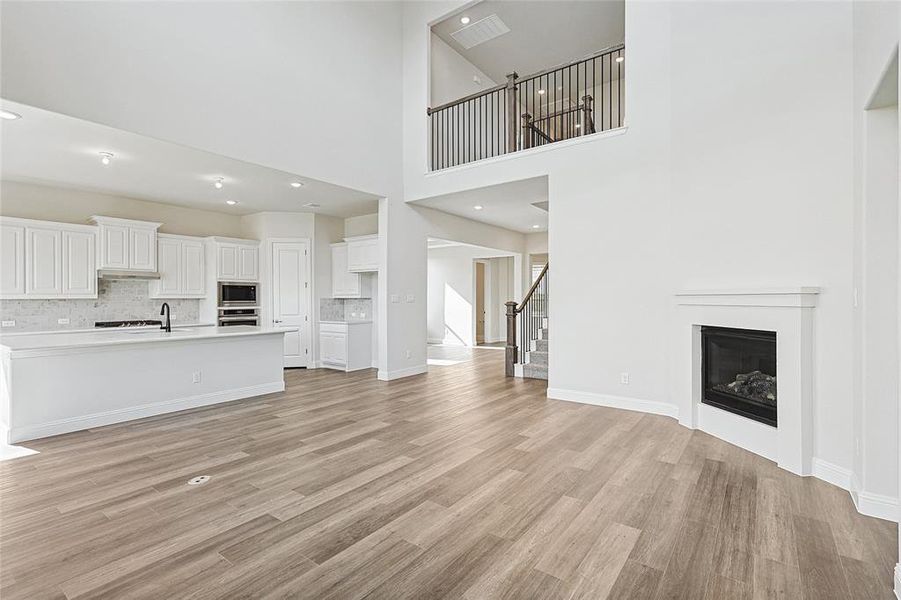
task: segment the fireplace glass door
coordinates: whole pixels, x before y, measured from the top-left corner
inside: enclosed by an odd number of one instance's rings
[[[776,346],[776,333],[772,332],[707,326],[701,328],[702,338],[702,366],[703,390],[702,402],[774,427],[777,423]]]

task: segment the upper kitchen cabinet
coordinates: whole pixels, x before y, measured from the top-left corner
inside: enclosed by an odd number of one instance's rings
[[[157,231],[161,223],[140,221],[101,216],[92,216],[91,221],[97,224],[99,229],[99,269],[151,271],[157,270]]]
[[[259,263],[259,242],[254,240],[246,240],[230,238],[213,237],[207,239],[212,252],[207,253],[215,258],[217,278],[218,281],[258,281],[260,272]]]
[[[362,292],[361,277],[358,273],[351,273],[348,269],[348,256],[349,252],[347,243],[332,243],[331,248],[332,276],[332,295],[336,298],[348,298],[361,297]]]
[[[150,295],[154,298],[201,298],[206,296],[205,275],[205,257],[203,239],[194,237],[165,234],[157,234],[157,263],[160,279],[150,282]]]
[[[369,272],[377,272],[379,267],[378,242],[378,234],[370,235],[347,238],[345,240],[347,244],[347,270],[354,273]]]
[[[97,298],[96,249],[96,228],[90,226],[10,218],[4,218],[0,224],[0,243],[2,247],[0,261],[0,299],[42,299]]]

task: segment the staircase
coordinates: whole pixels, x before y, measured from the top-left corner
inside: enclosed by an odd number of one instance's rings
[[[516,365],[515,371],[515,375],[521,377],[548,380],[548,352],[549,346],[548,335],[547,318],[542,316],[542,326],[536,330],[537,338],[530,341],[529,346],[531,349],[523,352],[524,356],[524,362]]]
[[[548,326],[549,286],[548,265],[545,266],[527,293],[522,303],[507,302],[507,337],[505,369],[507,376],[512,376],[548,380],[548,363],[549,345]]]

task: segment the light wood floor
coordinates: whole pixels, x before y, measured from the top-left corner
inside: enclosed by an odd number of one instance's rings
[[[890,584],[897,546],[894,524],[857,515],[847,493],[815,479],[794,477],[765,460],[663,417],[546,400],[544,382],[502,378],[503,352],[476,349],[474,360],[433,368],[428,375],[382,384],[372,372],[288,371],[286,393],[29,443],[41,454],[0,463],[0,596],[4,600],[58,598],[423,598],[591,598],[755,598],[891,598]],[[195,474],[213,476],[203,487],[185,485]]]

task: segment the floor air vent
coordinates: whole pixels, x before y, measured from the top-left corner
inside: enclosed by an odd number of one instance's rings
[[[469,49],[511,31],[496,13],[489,16],[452,33],[451,36],[465,49]]]

